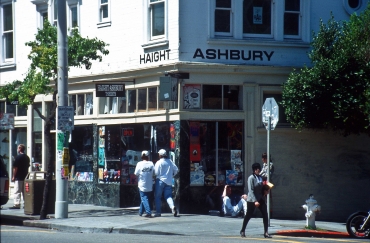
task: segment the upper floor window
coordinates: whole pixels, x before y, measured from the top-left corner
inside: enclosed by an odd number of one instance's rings
[[[244,1],[243,6],[243,34],[248,36],[261,35],[268,37],[272,35],[272,0],[250,0],[248,1]]]
[[[56,0],[54,0],[53,5],[53,15],[52,17],[53,21],[53,25],[56,26],[57,26],[58,9],[58,1]]]
[[[0,101],[0,113],[13,113],[15,117],[16,116],[27,116],[27,107],[23,106],[16,105],[11,103],[12,102]]]
[[[99,0],[99,20],[98,27],[101,27],[110,26],[111,22],[111,16],[110,9],[111,3],[110,5],[110,0]]]
[[[215,37],[219,36],[224,37],[229,36],[236,39],[256,37],[261,38],[269,38],[281,41],[285,38],[294,39],[301,39],[306,42],[310,41],[309,35],[310,35],[309,23],[310,11],[310,1],[296,0],[275,1],[273,0],[214,0],[210,2],[211,17],[210,18],[210,36]]]
[[[165,33],[165,1],[163,0],[150,0],[150,12],[151,32],[151,39],[155,39],[163,37]]]
[[[299,38],[300,36],[301,26],[301,9],[300,0],[285,0],[284,24],[284,37],[289,38]]]
[[[218,35],[231,35],[232,27],[232,17],[231,0],[216,0],[215,13],[215,19],[214,17],[215,25],[215,33],[216,31]]]
[[[10,3],[2,5],[1,8],[1,21],[2,23],[0,28],[1,28],[2,35],[1,42],[2,42],[1,49],[2,56],[1,57],[1,62],[13,62],[14,60],[14,39],[13,10],[13,6],[11,1]]]
[[[79,29],[77,28],[81,25],[79,25],[79,13],[78,9],[79,9],[77,4],[72,4],[74,5],[69,5],[69,16],[68,25],[69,31],[75,28]]]

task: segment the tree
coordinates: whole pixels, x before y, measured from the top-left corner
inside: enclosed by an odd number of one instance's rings
[[[312,63],[312,67],[305,66],[298,71],[294,70],[289,76],[287,81],[283,86],[282,105],[286,110],[287,119],[295,128],[331,129],[343,135],[366,133],[370,136],[370,4],[367,9],[359,15],[353,14],[348,21],[336,22],[332,14],[327,24],[320,22],[320,28],[317,34],[313,33],[312,49],[309,54]]]
[[[25,106],[33,104],[36,95],[42,95],[53,94],[53,103],[49,116],[44,116],[38,108],[33,109],[45,122],[44,129],[44,135],[48,151],[52,151],[52,141],[50,131],[52,126],[55,121],[56,109],[57,105],[56,98],[58,89],[57,84],[57,28],[53,26],[48,22],[45,22],[43,29],[39,29],[35,36],[35,40],[26,43],[26,46],[31,47],[31,51],[27,58],[32,61],[23,81],[17,80],[0,87],[0,98],[5,98],[9,101],[19,100],[19,106]],[[68,38],[68,67],[86,67],[88,70],[92,65],[91,61],[95,60],[102,61],[102,55],[108,55],[109,51],[106,48],[110,45],[96,38],[82,37],[77,29],[73,29],[71,34]],[[47,214],[47,200],[49,193],[49,185],[52,179],[52,175],[55,170],[50,153],[48,153],[45,159],[47,163],[47,172],[43,198],[43,202],[40,214],[40,219],[45,219]]]

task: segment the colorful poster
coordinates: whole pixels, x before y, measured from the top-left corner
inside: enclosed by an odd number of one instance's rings
[[[190,161],[200,161],[201,159],[200,140],[200,123],[198,122],[191,122],[190,125]]]
[[[204,184],[204,172],[202,171],[191,171],[190,174],[190,185],[199,185],[203,186]]]
[[[236,185],[238,176],[238,172],[237,172],[233,170],[226,170],[226,184],[229,185]]]

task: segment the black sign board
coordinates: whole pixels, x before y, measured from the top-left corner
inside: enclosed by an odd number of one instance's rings
[[[125,85],[123,84],[96,84],[96,97],[125,97]]]

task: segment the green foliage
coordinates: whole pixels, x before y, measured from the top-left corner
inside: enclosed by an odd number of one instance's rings
[[[286,110],[287,120],[298,129],[309,128],[318,129],[322,128],[335,130],[344,135],[366,133],[370,135],[370,6],[360,15],[352,15],[349,21],[338,22],[332,17],[325,25],[321,20],[319,32],[313,36],[312,51],[308,55],[312,62],[312,67],[305,66],[298,71],[294,70],[289,76],[283,87],[283,99],[282,104]]]
[[[48,22],[46,21],[43,29],[39,29],[35,36],[35,40],[26,43],[26,46],[32,47],[28,57],[31,61],[31,64],[27,73],[26,73],[23,81],[17,80],[0,87],[0,98],[6,98],[11,101],[19,99],[20,105],[27,105],[32,104],[34,99],[37,94],[48,94],[57,89],[57,64],[58,60],[57,29]],[[91,39],[82,37],[76,28],[68,38],[68,67],[83,67],[90,68],[93,60],[102,61],[102,55],[108,55],[109,51],[106,49],[108,44],[96,38]],[[50,85],[50,81],[54,81],[54,86]]]

